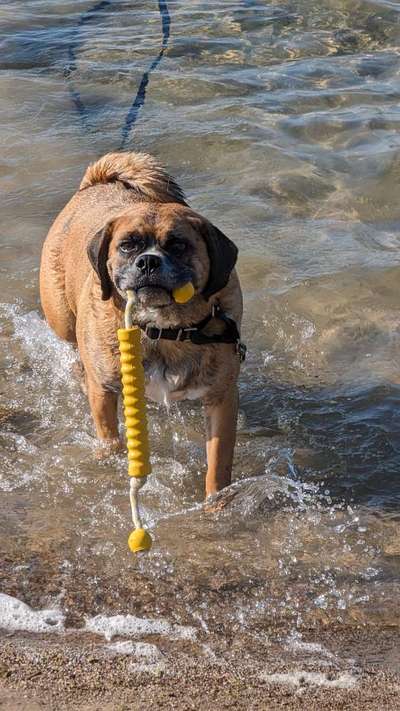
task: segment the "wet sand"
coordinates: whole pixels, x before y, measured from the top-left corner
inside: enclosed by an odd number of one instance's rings
[[[283,650],[279,642],[271,642],[268,654],[263,656],[240,654],[240,639],[235,640],[230,653],[208,659],[204,651],[196,656],[191,642],[182,643],[179,649],[164,640],[155,640],[161,652],[161,663],[140,664],[132,654],[111,653],[97,636],[89,636],[83,645],[81,637],[70,634],[68,640],[32,637],[17,638],[6,636],[0,640],[1,659],[0,668],[0,707],[6,711],[46,709],[124,711],[149,708],[166,709],[232,708],[245,709],[315,709],[392,710],[400,707],[400,676],[398,672],[399,642],[397,630],[377,630],[364,628],[325,632],[317,629],[308,635],[308,650],[315,648],[311,655],[301,647]],[[316,654],[321,638],[331,651],[330,655]],[[335,649],[340,650],[340,656],[336,656]]]

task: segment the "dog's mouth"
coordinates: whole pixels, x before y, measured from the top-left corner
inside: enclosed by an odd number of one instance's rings
[[[149,285],[141,286],[135,290],[137,298],[142,306],[159,307],[170,305],[173,299],[171,291],[164,286],[153,284]]]

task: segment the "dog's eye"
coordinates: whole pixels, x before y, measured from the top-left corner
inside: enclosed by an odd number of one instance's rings
[[[187,247],[187,243],[184,241],[180,239],[172,239],[170,240],[169,240],[166,246],[167,251],[168,251],[174,254],[179,255],[183,254],[186,251]]]
[[[120,243],[118,248],[121,253],[125,255],[130,253],[137,249],[138,245],[137,241],[128,240]]]

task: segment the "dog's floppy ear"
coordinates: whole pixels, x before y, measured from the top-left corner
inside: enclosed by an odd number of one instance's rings
[[[237,261],[238,249],[234,243],[216,227],[207,221],[204,221],[201,228],[201,233],[205,239],[210,263],[210,267],[208,280],[202,292],[205,299],[208,300],[212,295],[221,290],[227,285],[230,275]]]
[[[112,289],[112,285],[107,268],[107,264],[109,245],[112,236],[113,220],[105,225],[102,229],[98,231],[89,243],[87,247],[87,253],[90,261],[99,278],[101,287],[102,296],[102,300],[107,300],[111,297]]]

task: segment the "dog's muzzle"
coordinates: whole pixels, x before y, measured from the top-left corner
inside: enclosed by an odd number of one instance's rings
[[[136,259],[135,264],[136,269],[141,275],[146,276],[151,276],[155,274],[155,272],[160,271],[162,267],[162,260],[159,256],[152,254],[145,254],[147,255],[142,255]]]

